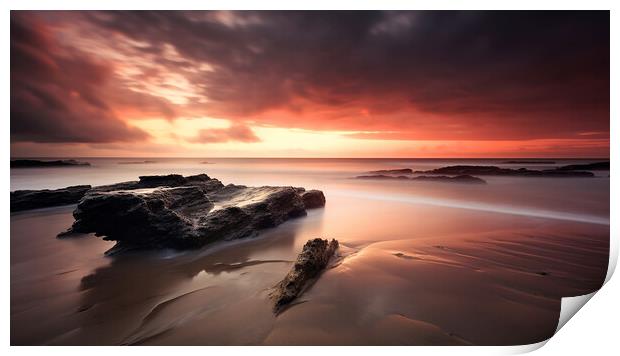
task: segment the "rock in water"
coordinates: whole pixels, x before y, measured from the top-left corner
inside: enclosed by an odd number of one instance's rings
[[[75,221],[68,231],[59,235],[60,237],[74,233],[93,233],[107,240],[117,241],[116,245],[109,253],[127,250],[161,248],[187,249],[198,248],[213,242],[252,236],[262,229],[276,226],[294,217],[305,216],[307,208],[314,208],[324,205],[318,203],[316,196],[320,194],[294,187],[250,187],[229,184],[225,186],[218,180],[203,174],[187,177],[177,175],[140,177],[139,182],[128,182],[94,188],[82,199],[74,213]],[[314,198],[305,203],[303,196],[309,192]]]
[[[357,179],[372,180],[387,180],[410,181],[419,181],[442,182],[456,183],[479,184],[486,184],[486,181],[480,178],[468,175],[448,176],[416,176],[412,177],[402,176],[376,175],[366,175],[354,177]]]
[[[80,185],[78,186],[72,186],[60,189],[52,190],[19,190],[10,193],[10,210],[13,212],[34,209],[78,203],[87,192],[91,189],[91,185]]]
[[[325,197],[322,191],[316,190],[309,190],[301,194],[302,200],[304,204],[306,209],[309,209],[322,207],[325,205],[326,201]]]
[[[419,176],[411,178],[411,180],[425,181],[442,182],[467,183],[465,184],[486,184],[486,181],[480,178],[469,175],[459,175],[454,177],[446,176]]]
[[[367,172],[367,173],[375,175],[396,174],[413,174],[413,170],[409,168],[404,168],[406,169],[399,169],[381,170],[371,171]]]
[[[571,171],[580,170],[591,171],[606,170],[610,170],[610,164],[609,160],[604,162],[599,162],[587,164],[581,164],[569,165],[556,168],[556,170],[561,171]]]
[[[334,255],[339,245],[337,240],[333,239],[330,241],[316,238],[306,242],[293,267],[288,273],[283,280],[276,285],[270,293],[270,297],[274,304],[274,312],[278,313],[287,305],[296,298],[302,294],[305,290],[314,280],[327,266],[331,257]]]
[[[524,168],[517,169],[503,168],[492,166],[490,166],[456,165],[458,166],[448,166],[426,171],[416,171],[415,174],[438,175],[469,175],[476,176],[480,175],[485,176],[508,176],[531,177],[594,177],[593,173],[586,171],[580,171],[553,169],[541,170],[531,170]]]
[[[48,161],[38,160],[21,159],[17,160],[12,160],[10,164],[10,168],[27,168],[50,167],[61,167],[84,166],[90,166],[90,163],[86,162],[82,162],[74,160],[58,160]]]

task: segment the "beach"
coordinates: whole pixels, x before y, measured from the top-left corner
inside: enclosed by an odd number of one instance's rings
[[[15,345],[105,345],[128,344],[153,345],[508,345],[536,343],[551,337],[557,326],[561,297],[588,294],[600,288],[606,275],[609,245],[609,171],[597,171],[593,178],[485,177],[485,185],[408,181],[361,181],[353,178],[371,170],[408,168],[424,170],[455,164],[485,164],[519,168],[542,169],[596,160],[556,160],[552,163],[514,164],[504,160],[304,159],[167,159],[115,158],[99,159],[79,158],[92,164],[85,167],[11,169],[11,190],[58,188],[80,184],[102,185],[137,179],[140,175],[177,173],[182,175],[205,173],[224,182],[253,186],[278,185],[320,189],[325,193],[326,205],[251,238],[225,242],[190,251],[157,250],[106,257],[103,253],[115,244],[90,234],[57,240],[56,235],[71,226],[74,205],[11,213],[11,343]],[[317,236],[340,241],[339,259],[290,307],[275,316],[268,301],[268,290],[286,274],[306,241]]]

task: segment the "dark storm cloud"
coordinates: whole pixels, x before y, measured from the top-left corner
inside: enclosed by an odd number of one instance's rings
[[[111,73],[109,68],[82,55],[70,54],[59,54],[55,44],[46,36],[44,27],[19,15],[11,14],[11,140],[16,141],[49,142],[83,142],[94,143],[120,141],[133,141],[145,139],[148,135],[143,131],[129,127],[116,117],[108,105],[101,97],[102,89]]]
[[[279,126],[325,129],[396,131],[412,132],[411,139],[512,139],[572,137],[584,132],[609,132],[609,11],[538,11],[474,12],[433,11],[425,12],[310,11],[252,12],[156,12],[138,11],[134,12],[82,12],[79,20],[93,26],[103,37],[122,36],[141,44],[135,49],[155,57],[155,62],[170,68],[194,68],[205,62],[210,69],[189,71],[186,77],[201,94],[175,110],[236,120],[242,123],[247,120]],[[47,68],[47,59],[33,56],[28,67]],[[171,60],[167,53],[173,47],[181,58]],[[75,20],[75,13],[65,17]]]
[[[552,133],[608,130],[609,100],[609,12],[569,11],[458,12],[444,11],[422,12],[310,12],[119,12],[90,14],[91,20],[105,28],[150,44],[149,50],[157,50],[170,43],[185,57],[209,63],[215,70],[196,79],[203,84],[204,94],[212,100],[209,109],[223,115],[238,116],[251,115],[275,108],[302,111],[307,107],[296,107],[295,99],[304,99],[307,103],[336,108],[365,108],[379,114],[398,112],[411,106],[424,112],[457,115],[488,133],[514,130],[518,136],[535,135],[530,128],[522,130],[523,125],[536,125],[543,135]],[[388,125],[410,124],[413,118],[384,118]],[[297,123],[302,125],[324,127],[320,117]]]

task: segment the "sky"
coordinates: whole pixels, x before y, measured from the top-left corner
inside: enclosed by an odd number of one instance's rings
[[[610,52],[609,12],[605,11],[348,11],[199,11],[113,12],[11,11],[11,156],[18,157],[455,157],[609,157]]]

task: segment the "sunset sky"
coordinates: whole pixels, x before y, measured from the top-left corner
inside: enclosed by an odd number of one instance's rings
[[[609,11],[521,12],[202,12],[11,12],[11,155],[15,157],[33,156],[236,157],[609,157]]]

